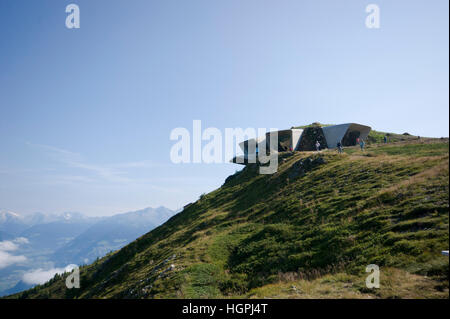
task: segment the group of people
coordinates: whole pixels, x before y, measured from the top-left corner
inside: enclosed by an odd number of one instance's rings
[[[366,142],[361,138],[358,137],[356,140],[356,144],[359,144],[361,151],[364,151]],[[338,153],[343,153],[343,146],[342,141],[339,140],[337,143],[337,147]],[[320,149],[321,145],[319,141],[316,141],[315,145],[317,152],[320,152]],[[385,144],[388,143],[388,138],[386,134],[383,138],[383,140]],[[420,140],[420,137],[419,138]]]
[[[359,137],[356,139],[356,143],[360,145],[361,151],[364,151],[365,146],[365,142],[362,138],[361,140]],[[341,141],[338,141],[337,144],[338,153],[343,153],[343,146]],[[319,141],[316,141],[315,145],[317,152],[320,152],[320,147],[321,145]],[[387,143],[387,138],[385,135],[385,143]]]

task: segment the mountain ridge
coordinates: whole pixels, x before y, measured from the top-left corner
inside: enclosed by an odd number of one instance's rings
[[[148,207],[144,209],[125,213],[122,213],[107,217],[92,225],[68,243],[60,248],[53,254],[53,258],[58,261],[57,265],[62,266],[69,264],[85,264],[94,260],[98,257],[103,256],[110,251],[117,250],[125,244],[135,239],[137,234],[145,234],[148,230],[156,227],[173,215],[173,211],[162,206],[157,208]]]
[[[448,298],[448,259],[439,252],[448,248],[448,139],[426,139],[409,136],[387,144],[371,142],[363,153],[357,147],[347,147],[341,155],[337,151],[281,153],[278,172],[272,175],[258,175],[256,165],[249,165],[227,179],[222,187],[202,197],[163,224],[119,250],[81,268],[81,289],[67,290],[64,285],[65,275],[55,277],[46,284],[34,288],[11,298],[253,298],[307,298],[312,296],[318,298]],[[384,280],[380,289],[372,290],[365,287],[365,266],[376,263],[381,268]]]

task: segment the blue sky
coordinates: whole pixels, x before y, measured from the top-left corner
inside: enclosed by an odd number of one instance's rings
[[[241,167],[231,164],[172,164],[168,155],[174,142],[168,138],[172,129],[178,127],[192,128],[192,120],[202,120],[203,127],[284,128],[313,122],[332,123],[356,122],[371,125],[374,129],[425,136],[448,136],[448,76],[448,1],[381,1],[217,0],[165,1],[1,0],[0,9],[0,208],[27,213],[36,211],[49,212],[78,211],[91,215],[107,215],[145,207],[162,205],[175,209],[220,186],[226,177]],[[65,27],[65,7],[70,3],[78,3],[81,13],[81,29],[70,30]],[[381,29],[369,29],[365,27],[366,7],[370,3],[378,3],[381,13]]]

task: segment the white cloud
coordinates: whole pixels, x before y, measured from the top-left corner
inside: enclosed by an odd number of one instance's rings
[[[13,264],[14,264],[26,261],[26,257],[21,255],[19,256],[15,256],[8,253],[4,251],[0,251],[0,269],[5,268]]]
[[[19,238],[15,238],[13,241],[13,242],[18,244],[20,245],[25,244],[29,244],[29,240],[27,238],[23,237],[17,237]]]
[[[20,245],[29,243],[28,238],[20,237],[13,240],[7,241],[0,241],[0,269],[5,268],[11,265],[22,262],[26,261],[26,257],[21,255],[17,256],[9,253],[18,249]]]
[[[4,241],[0,241],[0,251],[14,251],[18,249],[20,245],[29,243],[28,239],[24,237],[19,237],[12,240]]]
[[[64,268],[54,268],[47,270],[39,269],[33,270],[30,272],[24,274],[22,278],[23,281],[28,284],[43,284],[53,278],[56,273],[61,274],[65,272],[70,272],[77,266],[73,264],[69,265]]]
[[[14,251],[18,249],[18,245],[16,244],[12,241],[4,241],[0,242],[0,251],[6,252],[7,251]]]

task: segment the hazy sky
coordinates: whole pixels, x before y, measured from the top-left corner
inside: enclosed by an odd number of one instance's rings
[[[283,128],[314,122],[333,123],[359,122],[380,130],[429,136],[448,136],[448,81],[448,0],[423,1],[295,0],[193,0],[187,1],[157,0],[71,0],[0,0],[0,208],[23,212],[49,212],[78,211],[92,215],[106,215],[145,207],[162,205],[175,209],[220,186],[226,177],[241,167],[233,164],[172,164],[168,155],[174,142],[168,138],[174,127],[192,128],[192,120],[200,119],[204,127]],[[81,28],[69,30],[65,25],[65,7],[70,3],[78,4],[81,11]],[[378,4],[381,11],[381,28],[369,29],[365,27],[366,7],[370,2]]]

